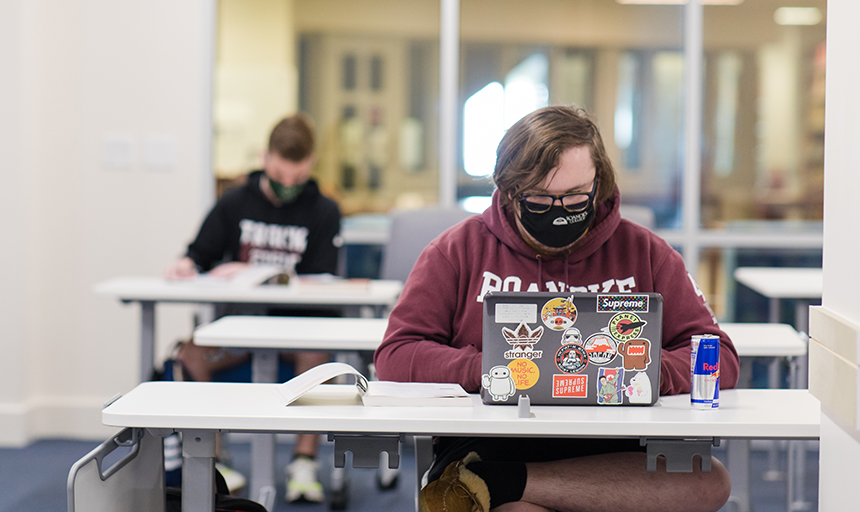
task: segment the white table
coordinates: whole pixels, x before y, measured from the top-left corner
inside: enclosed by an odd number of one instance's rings
[[[278,367],[278,350],[374,351],[381,342],[388,324],[387,318],[342,318],[243,316],[225,316],[195,330],[194,337],[196,345],[250,349],[252,356],[252,380],[259,383],[276,382]],[[275,435],[262,435],[252,437],[251,453],[250,496],[268,496],[274,489]],[[333,474],[332,487],[335,491],[344,491],[343,474],[338,471]]]
[[[388,324],[388,318],[271,317],[267,316],[226,316],[194,330],[195,343],[202,346],[291,350],[317,349],[339,351],[374,351],[381,342]]]
[[[219,430],[246,432],[317,432],[337,435],[374,434],[379,439],[396,439],[405,434],[455,436],[584,437],[646,438],[650,442],[672,440],[711,442],[716,438],[818,439],[820,403],[805,390],[732,390],[721,393],[721,409],[713,411],[693,410],[688,395],[661,397],[653,407],[567,407],[533,406],[529,418],[518,417],[518,407],[483,405],[475,394],[472,407],[365,407],[355,403],[354,386],[320,386],[313,397],[317,402],[331,400],[332,405],[292,405],[285,408],[276,395],[275,384],[198,383],[190,382],[145,382],[103,409],[103,423],[110,426],[146,428],[162,436],[177,431],[183,432],[183,511],[212,511],[212,489],[214,478],[215,432]]]
[[[761,267],[740,267],[735,269],[734,276],[737,281],[769,299],[769,321],[776,324],[779,320],[779,301],[783,299],[799,299],[796,313],[796,326],[798,330],[807,331],[808,327],[808,301],[820,299],[822,295],[823,281],[823,270],[819,268]]]
[[[148,379],[154,365],[155,353],[155,304],[161,302],[186,303],[235,303],[303,308],[356,306],[373,308],[378,317],[394,305],[402,288],[402,283],[394,280],[332,280],[324,282],[302,282],[285,286],[271,285],[248,286],[244,285],[231,285],[230,281],[218,282],[211,280],[195,279],[184,281],[170,281],[156,277],[121,277],[98,283],[93,289],[97,294],[110,296],[125,302],[139,302],[141,306],[141,351],[140,374],[141,381]]]

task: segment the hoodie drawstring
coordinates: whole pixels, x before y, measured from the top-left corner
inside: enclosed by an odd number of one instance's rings
[[[565,286],[569,286],[569,263],[570,253],[569,253],[565,256],[564,263],[564,282]]]
[[[542,286],[542,258],[541,254],[536,254],[536,258],[538,262],[538,277],[537,281],[538,287],[538,291],[543,291],[541,290]]]
[[[542,291],[543,286],[542,267],[543,258],[541,254],[536,254],[535,257],[538,263],[538,277],[537,281],[538,287],[538,291]],[[564,262],[564,286],[569,286],[569,265],[570,253],[565,255]]]

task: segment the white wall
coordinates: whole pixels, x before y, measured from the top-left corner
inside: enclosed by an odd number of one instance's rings
[[[214,0],[119,2],[108,0],[8,0],[0,3],[0,237],[3,241],[0,266],[0,445],[20,445],[40,436],[100,438],[112,430],[100,425],[100,405],[114,394],[128,391],[136,384],[138,363],[139,309],[93,295],[92,284],[117,275],[156,275],[181,251],[195,231],[213,190],[209,162],[212,31]],[[190,331],[187,307],[159,309],[159,347]],[[153,139],[176,145],[174,164],[162,169],[147,163],[145,147]],[[107,166],[103,150],[111,140],[131,149],[128,166]]]
[[[855,323],[860,325],[860,297],[857,292],[860,287],[860,267],[857,263],[860,252],[860,229],[857,222],[857,198],[860,191],[860,98],[857,93],[860,88],[860,69],[857,65],[860,60],[860,35],[856,28],[856,22],[860,17],[860,3],[855,0],[828,0],[827,56],[824,231],[824,284],[822,306]],[[860,489],[857,485],[856,474],[849,469],[860,459],[860,435],[856,430],[844,428],[835,418],[825,414],[822,419],[820,451],[820,469],[819,509],[823,511],[855,510],[860,499]]]

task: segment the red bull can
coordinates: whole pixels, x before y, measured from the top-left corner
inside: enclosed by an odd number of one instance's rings
[[[694,335],[691,341],[691,407],[698,409],[715,409],[719,407],[719,362],[720,340],[718,335]]]

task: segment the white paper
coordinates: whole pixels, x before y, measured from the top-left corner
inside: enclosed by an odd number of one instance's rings
[[[277,386],[277,390],[283,399],[286,405],[288,405],[310,390],[323,383],[333,378],[343,375],[355,375],[358,392],[362,396],[367,392],[368,386],[367,380],[363,375],[350,365],[343,363],[333,362],[319,365],[306,371],[281,385]]]
[[[441,383],[422,383],[374,381],[369,383],[368,393],[361,397],[364,406],[425,406],[429,407],[440,406],[471,406],[472,402],[470,397],[459,384]]]
[[[414,383],[393,382],[385,381],[371,381],[369,385],[368,395],[375,396],[386,396],[408,398],[417,398],[434,397],[439,398],[462,397],[468,397],[468,395],[460,385],[456,384]]]

